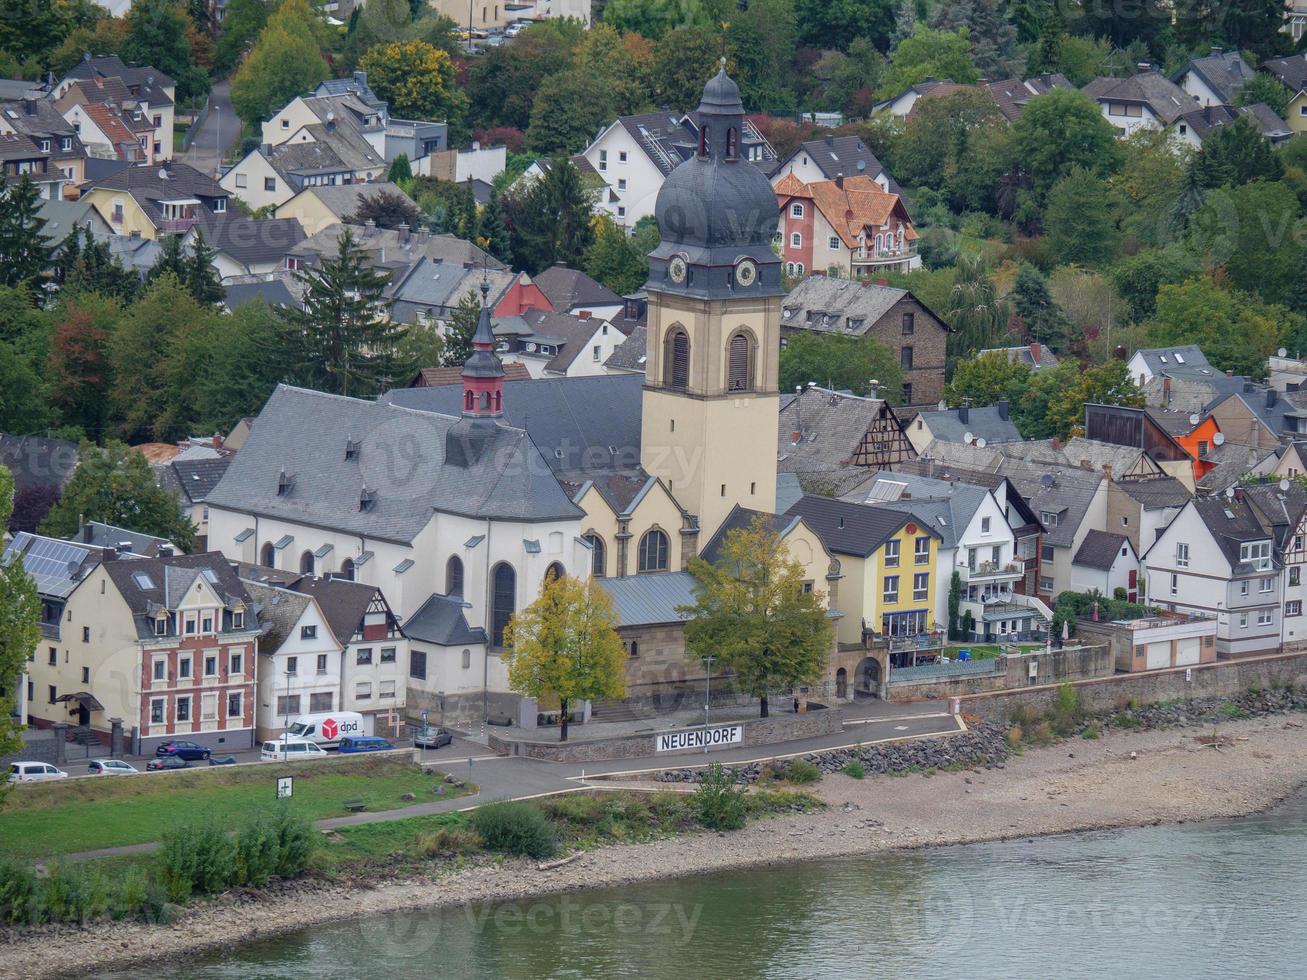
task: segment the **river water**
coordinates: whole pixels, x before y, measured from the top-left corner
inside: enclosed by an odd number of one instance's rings
[[[132,972],[131,977],[319,980],[367,977],[544,978],[739,978],[956,977],[973,978],[1254,978],[1303,975],[1307,961],[1307,800],[1296,800],[1262,816],[1238,820],[962,846],[663,881],[560,897],[463,909],[362,918],[239,947],[222,954]]]

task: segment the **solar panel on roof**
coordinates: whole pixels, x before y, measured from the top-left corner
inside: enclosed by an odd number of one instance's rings
[[[39,593],[64,598],[71,593],[76,582],[74,575],[89,555],[88,550],[65,541],[27,534],[23,531],[14,542],[14,547],[21,556],[24,567],[34,580]]]

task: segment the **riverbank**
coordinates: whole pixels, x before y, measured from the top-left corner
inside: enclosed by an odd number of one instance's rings
[[[1222,724],[1223,744],[1214,749],[1196,740],[1210,730],[1115,731],[1098,740],[1074,739],[1026,752],[998,768],[856,780],[837,773],[808,788],[830,805],[823,813],[778,815],[729,834],[696,833],[646,844],[607,846],[549,871],[527,861],[489,862],[421,880],[354,889],[319,881],[296,884],[263,899],[242,898],[191,907],[171,926],[103,923],[90,930],[52,929],[0,947],[0,973],[8,977],[43,977],[124,968],[151,958],[178,956],[326,923],[339,928],[370,928],[359,920],[373,914],[524,898],[674,876],[913,848],[1096,829],[1238,816],[1263,810],[1307,784],[1307,729],[1300,713]]]

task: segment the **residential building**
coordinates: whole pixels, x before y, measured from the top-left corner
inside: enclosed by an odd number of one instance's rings
[[[420,369],[409,387],[425,388],[461,385],[461,367],[430,367]],[[505,382],[530,380],[531,376],[525,365],[514,363],[503,363]]]
[[[168,163],[159,167],[129,167],[89,185],[83,195],[110,225],[116,235],[125,236],[139,234],[141,238],[153,240],[167,234],[185,234],[204,216],[227,213],[228,193],[213,180],[186,164]]]
[[[417,205],[396,185],[383,181],[317,186],[307,186],[277,208],[277,217],[298,219],[307,236],[314,236],[331,225],[346,223],[354,216],[365,199],[381,193],[397,194],[416,209]]]
[[[901,120],[908,118],[919,99],[926,96],[939,97],[972,88],[949,80],[927,79],[909,87],[897,96],[880,102],[873,106],[873,113],[885,113]]]
[[[221,479],[231,462],[231,456],[222,456],[214,458],[181,460],[177,459],[156,468],[156,478],[160,485],[174,493],[184,514],[189,517],[196,530],[198,548],[204,550],[207,544],[209,515],[207,500],[209,494]]]
[[[37,579],[45,608],[42,642],[29,663],[27,698],[29,720],[39,728],[62,722],[79,725],[107,743],[112,719],[121,719],[133,736],[133,752],[147,754],[168,737],[184,737],[217,750],[233,751],[251,747],[254,741],[255,641],[261,631],[248,594],[226,558],[216,553],[112,560],[107,552],[67,542],[20,533],[9,547],[6,560],[20,560]]]
[[[1085,404],[1085,435],[1087,439],[1143,451],[1167,474],[1175,477],[1190,486],[1206,472],[1209,464],[1200,453],[1208,443],[1205,435],[1214,442],[1220,428],[1198,421],[1185,438],[1190,445],[1183,444],[1169,430],[1171,426],[1164,413],[1154,413],[1153,409],[1109,405]],[[1121,471],[1121,476],[1142,474],[1129,474]]]
[[[1107,485],[1106,520],[1104,529],[1123,534],[1128,537],[1136,553],[1143,554],[1194,494],[1181,481],[1167,475],[1149,478],[1115,478]]]
[[[1037,341],[1033,341],[1027,345],[1012,347],[986,349],[976,352],[978,357],[1002,353],[1009,361],[1028,365],[1034,373],[1041,370],[1053,370],[1058,366],[1059,360],[1052,350]]]
[[[829,134],[820,139],[806,141],[779,162],[771,178],[774,187],[790,174],[803,184],[833,180],[842,176],[848,177],[860,175],[870,177],[884,192],[901,195],[902,190],[860,137]]]
[[[531,376],[535,378],[552,376],[577,377],[607,374],[606,363],[626,336],[613,323],[584,311],[579,316],[529,309],[518,318],[529,332],[512,334],[497,328],[496,335],[500,340],[500,355],[505,364],[517,362],[526,366]]]
[[[1263,138],[1277,146],[1292,137],[1293,131],[1289,124],[1264,102],[1248,106],[1208,105],[1192,109],[1178,116],[1171,125],[1171,131],[1179,141],[1195,149],[1199,148],[1208,134],[1222,126],[1230,125],[1242,118],[1247,119]]]
[[[241,199],[250,209],[277,208],[307,188],[369,183],[384,179],[387,169],[386,159],[360,132],[346,125],[339,125],[329,112],[327,122],[304,125],[288,138],[276,144],[262,144],[222,175],[221,184],[232,195]]]
[[[1170,127],[1178,117],[1199,105],[1190,94],[1159,72],[1150,70],[1126,78],[1098,77],[1083,87],[1082,91],[1100,105],[1103,115],[1113,126],[1120,137],[1126,137],[1141,129],[1164,129]]]
[[[87,230],[97,241],[107,242],[113,235],[110,225],[88,201],[64,199],[43,200],[39,207],[39,214],[46,223],[43,228],[44,234],[58,246],[76,230]]]
[[[1274,528],[1264,523],[1244,492],[1233,490],[1230,494],[1195,498],[1186,505],[1144,555],[1146,585],[1149,603],[1170,611],[1216,617],[1217,625],[1217,656],[1232,657],[1277,651],[1282,644],[1282,560],[1276,553]]]
[[[544,295],[553,311],[577,316],[585,314],[605,320],[617,317],[624,311],[626,304],[625,300],[580,270],[571,269],[561,262],[541,271],[532,279]]]
[[[445,326],[468,294],[478,299],[497,319],[495,333],[497,338],[513,334],[531,334],[533,329],[522,317],[530,310],[549,312],[549,302],[527,274],[501,270],[492,270],[468,262],[452,263],[423,256],[394,272],[385,292],[386,301],[393,319],[400,322]]]
[[[916,248],[917,234],[900,195],[884,192],[872,178],[862,175],[805,183],[791,173],[777,183],[775,189],[781,215],[778,228],[787,275],[801,277],[809,272],[824,272],[839,277],[866,278],[886,271],[905,272],[921,267]]]
[[[168,557],[181,552],[170,540],[102,522],[91,521],[82,523],[77,534],[68,539],[103,551],[107,557]]]
[[[456,720],[471,721],[482,717],[483,707],[492,696],[490,692],[500,692],[493,698],[497,711],[512,718],[511,701],[503,694],[509,690],[506,665],[500,656],[487,656],[488,637],[484,628],[468,626],[462,596],[454,593],[449,595],[433,594],[428,601],[404,622],[404,632],[409,642],[407,706],[410,718],[427,710],[429,723],[442,724]]]
[[[1095,591],[1106,597],[1115,597],[1119,588],[1129,602],[1137,602],[1139,598],[1139,558],[1129,537],[1119,533],[1091,529],[1085,536],[1072,559],[1071,570],[1071,591],[1086,593]]]
[[[256,738],[261,741],[279,738],[300,714],[342,710],[342,650],[314,596],[282,586],[243,578],[244,586],[256,608],[264,631],[258,638]]]
[[[685,160],[707,157],[711,149],[704,144],[700,110],[691,113],[665,110],[639,115],[621,116],[606,126],[581,155],[603,182],[606,189],[597,206],[623,228],[632,228],[640,219],[654,215],[656,201],[666,178]],[[736,129],[732,147],[722,147],[740,160],[748,161],[766,175],[776,165],[776,151],[746,117]],[[682,223],[693,212],[686,212],[684,216],[678,215],[677,220]]]
[[[1238,105],[1241,88],[1257,73],[1242,57],[1238,51],[1226,51],[1215,45],[1207,56],[1191,59],[1170,77],[1202,107]]]
[[[931,451],[936,442],[960,443],[984,448],[988,446],[1022,441],[1022,437],[1009,416],[1009,406],[1004,398],[993,406],[972,406],[964,404],[956,408],[921,411],[904,429],[918,455]]]
[[[1162,375],[1189,380],[1209,379],[1222,374],[1209,363],[1199,347],[1194,344],[1175,347],[1136,350],[1127,363],[1129,374],[1139,388],[1144,388],[1147,383]]]
[[[161,71],[149,66],[128,65],[115,55],[94,57],[84,57],[82,61],[71,67],[49,94],[60,111],[73,102],[84,103],[112,101],[120,107],[141,115],[149,121],[151,134],[149,138],[150,159],[170,161],[173,157],[173,137],[175,113],[176,85],[174,80]]]
[[[63,189],[68,181],[61,170],[51,166],[50,154],[41,150],[37,143],[30,137],[22,135],[0,136],[0,176],[7,185],[26,179],[34,185],[40,198],[46,200],[60,200],[63,196]]]
[[[906,405],[934,405],[943,396],[947,341],[950,330],[946,322],[910,292],[865,279],[860,281],[814,275],[798,283],[782,301],[781,345],[798,332],[809,331],[872,338],[892,349],[901,369],[903,382],[901,402]]]
[[[1074,468],[1034,464],[1012,459],[1003,463],[1000,470],[1015,486],[1044,529],[1040,544],[1038,595],[1050,603],[1060,592],[1071,588],[1073,559],[1090,531],[1106,527],[1108,480],[1101,474]]]
[[[73,126],[45,99],[29,98],[16,101],[0,103],[0,136],[21,135],[31,138],[41,152],[49,154],[50,167],[59,171],[67,182],[64,190],[78,187],[87,180],[85,164],[86,149]]]
[[[223,283],[239,276],[267,275],[286,268],[286,255],[306,238],[304,231],[295,218],[267,218],[255,220],[235,212],[218,215],[199,211],[200,221],[187,232],[183,244],[189,250],[200,235],[205,245],[214,251],[212,265]]]
[[[1009,122],[1014,122],[1031,100],[1056,89],[1075,90],[1075,87],[1062,73],[1043,73],[1024,79],[1016,78],[980,83],[995,101],[1000,111]]]
[[[81,95],[80,89],[75,89],[66,99],[57,103],[64,119],[72,127],[78,138],[90,154],[119,160],[132,164],[147,164],[167,158],[155,153],[154,127],[150,118],[138,109],[128,109],[113,101],[68,101]]]
[[[1284,22],[1281,28],[1281,32],[1289,35],[1296,45],[1307,30],[1307,3],[1302,0],[1285,0]]]
[[[779,473],[791,475],[806,492],[820,495],[839,496],[864,483],[871,474],[914,458],[916,453],[906,436],[892,407],[884,399],[855,396],[812,385],[795,394],[783,396],[779,416],[777,456]]]
[[[617,344],[605,364],[605,368],[609,373],[616,374],[633,373],[644,374],[648,345],[647,328],[643,323],[634,326],[630,335]]]
[[[1283,58],[1269,60],[1263,63],[1263,68],[1288,88],[1292,94],[1285,111],[1286,123],[1294,133],[1307,131],[1307,54],[1300,53]],[[1292,13],[1296,40],[1307,23],[1307,3],[1295,0]]]
[[[838,565],[839,587],[832,603],[840,615],[837,624],[838,642],[862,644],[867,633],[882,637],[910,637],[942,628],[936,617],[940,532],[913,513],[805,494],[784,516],[803,518]]]

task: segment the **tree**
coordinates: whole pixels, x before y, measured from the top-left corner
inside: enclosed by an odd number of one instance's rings
[[[331,75],[310,22],[314,16],[305,0],[282,0],[281,5],[260,32],[253,48],[233,77],[231,87],[231,98],[236,111],[247,124],[257,124],[294,98],[313,89]]]
[[[578,701],[621,698],[626,694],[625,672],[626,652],[616,629],[619,621],[608,592],[592,578],[586,580],[549,574],[538,599],[511,618],[504,631],[510,689],[524,697],[559,699],[561,723],[560,741],[567,742],[569,706]]]
[[[619,295],[624,295],[635,291],[644,285],[648,277],[647,251],[642,251],[640,245],[605,215],[596,219],[595,239],[585,253],[584,268],[587,274]]]
[[[1008,124],[991,97],[979,90],[963,90],[941,97],[920,100],[892,143],[895,174],[907,184],[927,186],[944,192],[955,211],[994,210],[996,189],[1005,167]]]
[[[687,651],[695,657],[716,656],[721,667],[734,671],[740,690],[760,700],[760,717],[767,717],[769,694],[817,681],[827,664],[833,636],[823,593],[804,590],[804,571],[764,515],[758,515],[747,529],[733,529],[725,535],[719,560],[713,565],[696,556],[690,562],[695,602],[676,611],[688,619],[685,629]]]
[[[303,307],[278,307],[283,341],[298,384],[343,395],[366,397],[377,395],[408,369],[397,360],[397,349],[406,329],[382,316],[382,295],[389,276],[371,268],[348,227],[339,236],[337,254],[324,258],[317,266],[295,273],[304,290]]]
[[[534,275],[558,262],[577,268],[583,266],[585,253],[594,237],[591,219],[591,200],[574,165],[567,158],[554,158],[543,178],[528,182],[524,188],[504,197],[505,216],[512,241],[513,266]]]
[[[1264,303],[1253,295],[1224,289],[1210,277],[1197,277],[1183,283],[1161,285],[1156,296],[1156,313],[1149,325],[1150,342],[1158,346],[1198,344],[1217,369],[1256,378],[1265,375],[1267,357],[1285,342],[1297,323],[1293,314],[1285,307]]]
[[[460,299],[444,335],[444,345],[441,362],[442,367],[462,367],[473,352],[472,339],[480,319],[481,303],[475,290],[468,290]]]
[[[468,72],[469,124],[475,128],[507,126],[526,131],[531,120],[532,106],[542,83],[546,78],[562,72],[570,65],[572,52],[579,40],[558,27],[555,21],[532,24],[511,43],[493,48],[477,57]]]
[[[736,66],[736,78],[744,105],[754,112],[789,114],[797,108],[796,95],[793,84],[797,34],[793,0],[752,0],[742,5],[736,0],[704,0],[717,5],[717,21],[726,25],[727,56]]]
[[[1016,31],[1008,16],[1006,0],[955,0],[935,7],[930,24],[934,29],[946,31],[966,28],[969,34],[971,59],[981,73],[990,78],[1006,78],[1021,72],[1024,64],[1017,47]]]
[[[1119,168],[1122,156],[1114,129],[1102,115],[1098,104],[1080,92],[1056,89],[1038,98],[1032,99],[1012,125],[1010,145],[1014,169],[1029,176],[1035,196],[1040,201],[1056,183],[1078,167],[1104,178]]]
[[[1116,215],[1126,244],[1160,245],[1174,239],[1173,208],[1183,189],[1187,167],[1186,150],[1178,146],[1171,133],[1164,130],[1140,129],[1122,142],[1123,165],[1109,180]]]
[[[126,62],[152,66],[176,80],[178,99],[187,100],[208,94],[209,86],[208,75],[195,61],[188,31],[194,26],[181,0],[135,0],[126,16],[128,33],[120,54]]]
[[[705,84],[715,73],[721,53],[721,40],[716,30],[707,26],[679,26],[660,37],[655,46],[654,78],[657,96],[661,104],[689,111],[696,108]]]
[[[59,500],[40,525],[41,533],[66,539],[75,536],[84,522],[97,521],[168,539],[186,553],[195,548],[195,530],[188,517],[180,510],[177,498],[158,484],[149,463],[142,453],[112,439],[102,448],[85,441],[79,449],[79,461]]]
[[[944,398],[950,406],[957,407],[965,402],[975,405],[993,405],[1001,398],[1007,398],[1011,404],[1019,401],[1021,392],[1028,386],[1032,371],[1030,365],[1010,357],[1004,352],[995,351],[959,361],[944,392]]]
[[[895,0],[796,0],[795,13],[799,26],[799,40],[803,44],[820,49],[834,45],[842,49],[848,49],[853,41],[865,39],[881,50],[888,50],[895,27]]]
[[[175,358],[182,364],[196,366],[187,393],[191,411],[192,432],[226,432],[242,417],[257,414],[276,386],[291,375],[290,355],[282,341],[279,319],[274,309],[260,299],[240,305],[232,314],[212,318],[208,329],[188,334],[179,345]]]
[[[198,304],[211,306],[224,300],[226,293],[213,263],[216,251],[207,245],[202,230],[197,227],[185,265],[185,285]]]
[[[1283,117],[1293,93],[1272,75],[1257,73],[1240,85],[1236,98],[1239,106],[1252,106],[1262,103],[1267,105],[1279,116]]]
[[[902,392],[902,372],[895,352],[869,335],[861,338],[838,334],[829,334],[801,331],[790,337],[780,356],[779,385],[782,391],[792,391],[813,382],[839,390],[847,389],[862,397],[870,393],[872,380],[877,381],[878,396],[897,402]]]
[[[1187,244],[1194,255],[1209,265],[1223,265],[1232,285],[1274,303],[1284,303],[1296,279],[1304,251],[1300,204],[1292,190],[1284,182],[1259,180],[1231,188],[1223,187],[1208,193],[1204,204],[1191,220]]]
[[[59,320],[56,324],[45,369],[53,404],[58,409],[65,424],[79,426],[94,442],[102,439],[108,420],[111,383],[109,353],[112,335],[123,313],[120,303],[115,298],[89,293],[80,293],[71,296],[61,304]]]
[[[610,26],[599,23],[586,32],[573,54],[574,69],[582,73],[595,77],[610,91],[612,108],[619,114],[629,114],[648,106],[652,100],[655,57],[653,44],[638,34],[620,34]]]
[[[526,135],[528,146],[534,151],[545,154],[575,153],[583,149],[615,114],[612,93],[608,86],[596,75],[578,70],[571,70],[547,77],[541,84],[534,102]]]
[[[981,75],[970,59],[970,33],[964,28],[954,32],[936,31],[919,24],[911,35],[903,40],[893,51],[879,90],[883,98],[895,97],[911,86],[930,78],[951,80],[960,84],[973,84]]]
[[[962,639],[959,630],[959,616],[961,596],[961,581],[959,572],[955,569],[951,575],[949,591],[947,601],[947,618],[948,640]]]
[[[603,23],[625,33],[633,33],[656,40],[661,39],[673,29],[689,25],[701,25],[709,22],[708,16],[699,0],[608,0],[603,9]]]
[[[454,63],[448,54],[425,41],[412,40],[379,45],[370,48],[358,62],[359,70],[367,72],[369,85],[380,98],[388,101],[391,114],[405,118],[428,120],[447,120],[454,127],[461,125],[467,109],[467,97],[456,85]]]
[[[55,264],[62,272],[60,296],[82,293],[94,293],[130,301],[140,287],[140,279],[135,273],[124,268],[110,251],[107,243],[94,237],[89,229],[77,228],[66,237],[56,253]]]
[[[414,179],[408,155],[400,152],[391,163],[386,178],[388,182],[403,186],[408,184]]]
[[[379,228],[396,229],[402,224],[407,224],[410,229],[416,229],[422,222],[422,215],[418,208],[403,194],[388,190],[382,190],[361,198],[356,210],[346,221],[361,225],[371,221]]]
[[[1065,439],[1082,432],[1085,403],[1139,407],[1144,405],[1143,395],[1133,383],[1126,362],[1113,358],[1102,364],[1079,371],[1074,383],[1063,385],[1049,403],[1046,418],[1055,436]]]
[[[1210,189],[1226,185],[1237,186],[1257,180],[1275,181],[1283,177],[1284,170],[1280,158],[1248,118],[1242,115],[1229,125],[1215,128],[1204,140],[1201,148],[1193,159],[1192,167],[1204,189]]]
[[[999,296],[981,256],[961,256],[954,274],[954,281],[949,294],[944,317],[952,329],[948,339],[948,359],[950,371],[958,359],[990,347],[1006,332],[1010,311],[1009,304]]]
[[[39,375],[27,358],[8,343],[0,341],[0,431],[16,435],[42,434],[50,425],[52,414],[47,401],[45,388]]]
[[[35,584],[20,560],[0,564],[0,754],[13,755],[23,747],[18,721],[18,699],[27,695],[20,687],[20,678],[41,637],[40,621],[42,605]],[[11,472],[0,464],[0,526],[6,526],[14,508],[15,486]]]
[[[53,245],[44,232],[47,221],[39,214],[40,199],[35,186],[26,175],[14,183],[0,184],[0,285],[14,288],[23,284],[36,289],[52,266]]]
[[[1115,229],[1111,215],[1108,184],[1090,170],[1076,167],[1055,184],[1048,194],[1044,219],[1051,249],[1058,262],[1096,265],[1109,257],[1115,237]]]
[[[262,30],[276,5],[275,0],[226,0],[221,29],[215,49],[214,66],[217,73],[227,74],[235,67],[248,46],[252,44]]]
[[[872,100],[871,94],[878,86],[885,67],[885,58],[868,38],[856,38],[850,43],[847,53],[834,52],[822,58],[813,69],[829,79],[825,93],[826,104],[854,115],[865,115]]]
[[[512,261],[512,248],[511,237],[507,226],[501,192],[494,188],[481,217],[479,232],[479,242],[482,247],[497,259],[507,265]]]

